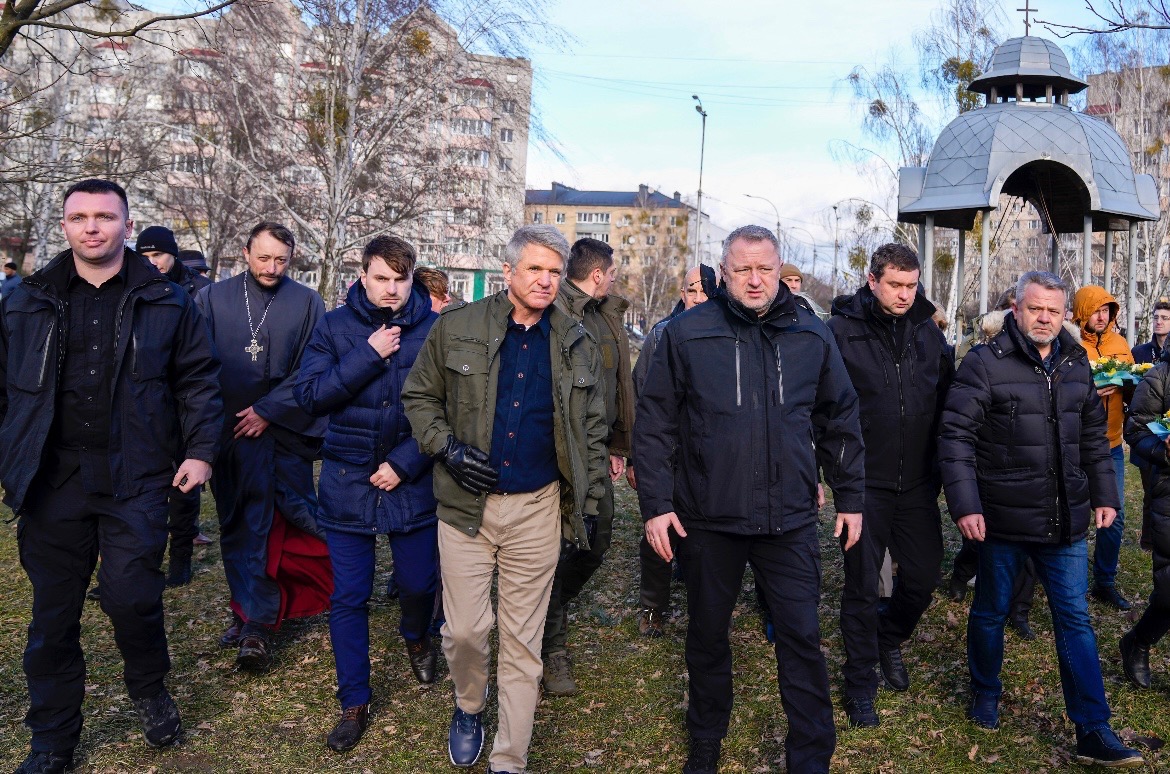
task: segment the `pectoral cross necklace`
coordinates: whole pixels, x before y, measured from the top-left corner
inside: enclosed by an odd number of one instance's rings
[[[258,344],[258,333],[265,320],[271,304],[275,297],[275,292],[265,305],[259,323],[253,327],[252,322],[252,317],[249,300],[247,276],[245,277],[244,286],[245,305],[247,313],[248,323],[251,335],[251,340],[250,345],[244,348],[245,352],[250,354],[252,362],[257,362],[257,357],[260,352],[264,351],[264,348]]]

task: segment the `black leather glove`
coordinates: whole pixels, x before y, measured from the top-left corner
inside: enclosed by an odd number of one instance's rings
[[[445,447],[434,457],[444,464],[455,481],[464,489],[478,496],[486,490],[493,490],[499,482],[499,474],[489,463],[489,456],[480,449],[457,440],[453,435],[449,435]]]

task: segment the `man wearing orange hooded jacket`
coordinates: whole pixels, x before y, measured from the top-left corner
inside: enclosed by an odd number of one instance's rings
[[[1073,320],[1081,330],[1082,343],[1090,359],[1112,358],[1126,362],[1134,363],[1131,351],[1125,338],[1117,331],[1115,324],[1120,306],[1112,295],[1101,286],[1085,285],[1075,294],[1072,307]],[[1115,584],[1118,567],[1120,546],[1124,532],[1124,500],[1118,509],[1117,517],[1108,529],[1098,529],[1093,564],[1094,583],[1091,595],[1103,603],[1121,611],[1128,611],[1132,605],[1118,592]],[[1133,393],[1131,384],[1126,389],[1110,386],[1098,390],[1107,418],[1107,435],[1117,479],[1118,493],[1124,493],[1124,455],[1122,445],[1122,433],[1126,398]]]

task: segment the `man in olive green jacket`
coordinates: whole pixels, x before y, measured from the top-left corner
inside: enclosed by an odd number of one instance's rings
[[[610,293],[616,278],[613,250],[606,242],[584,237],[573,244],[556,303],[557,307],[581,322],[598,346],[601,357],[601,382],[604,386],[609,472],[588,551],[580,551],[562,559],[555,574],[542,647],[544,670],[542,683],[546,695],[571,696],[577,692],[567,647],[567,608],[602,563],[611,542],[614,507],[613,482],[623,476],[626,458],[631,455],[630,442],[633,420],[634,399],[628,338],[623,325],[624,314],[629,305],[628,301]]]
[[[456,707],[449,733],[448,756],[456,767],[474,766],[484,746],[482,719],[489,674],[492,580],[498,569],[499,666],[497,671],[499,724],[489,764],[493,772],[522,772],[526,764],[542,670],[540,648],[554,572],[564,539],[583,550],[590,548],[584,518],[594,519],[605,489],[607,432],[599,350],[583,326],[553,305],[569,251],[565,238],[552,226],[524,226],[515,233],[507,246],[504,271],[509,290],[461,307],[445,310],[433,327],[405,383],[401,397],[415,437],[424,452],[435,456],[434,487],[437,500],[444,611],[443,646],[455,687]]]

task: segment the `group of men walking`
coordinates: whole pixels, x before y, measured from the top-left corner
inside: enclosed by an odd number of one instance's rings
[[[339,753],[357,746],[370,720],[370,616],[377,534],[388,535],[401,607],[400,633],[416,680],[436,680],[435,621],[455,689],[447,755],[456,767],[473,767],[485,749],[491,628],[498,626],[497,723],[488,771],[524,772],[538,697],[575,693],[566,608],[602,564],[614,527],[614,483],[624,475],[637,490],[644,526],[640,632],[661,636],[675,555],[687,588],[690,747],[684,773],[716,772],[734,701],[729,626],[745,569],[750,564],[774,631],[788,772],[827,772],[835,745],[829,674],[820,644],[821,559],[818,535],[823,480],[833,492],[845,574],[839,619],[845,645],[844,706],[851,725],[879,726],[874,704],[880,678],[894,691],[911,686],[902,651],[931,600],[943,557],[939,489],[965,538],[978,548],[978,579],[968,627],[972,722],[997,728],[1004,629],[1017,570],[1029,558],[1049,597],[1068,713],[1074,724],[1082,762],[1139,766],[1142,758],[1112,733],[1087,601],[1087,530],[1098,528],[1094,596],[1120,609],[1129,606],[1114,586],[1120,533],[1122,394],[1093,387],[1086,349],[1117,357],[1116,302],[1100,289],[1081,288],[1073,307],[1085,330],[1080,341],[1062,327],[1068,290],[1057,276],[1025,273],[1000,331],[956,365],[919,283],[919,258],[903,244],[878,248],[859,292],[836,299],[827,325],[812,312],[769,229],[746,225],[727,237],[718,271],[688,271],[675,313],[649,331],[633,373],[612,248],[591,238],[572,245],[552,226],[522,226],[505,247],[505,291],[472,304],[450,303],[441,282],[416,270],[416,250],[397,236],[371,240],[343,305],[327,313],[319,295],[287,278],[296,238],[280,223],[260,222],[243,247],[246,271],[213,285],[182,271],[166,234],[148,228],[128,250],[133,227],[124,190],[108,181],[87,180],[65,192],[62,225],[71,248],[4,294],[0,328],[0,472],[6,502],[19,517],[19,553],[34,590],[26,660],[32,750],[17,773],[65,771],[79,742],[85,670],[78,628],[85,591],[99,557],[100,598],[125,662],[125,680],[149,746],[168,746],[181,735],[181,717],[163,682],[169,667],[161,596],[169,519],[184,535],[171,548],[171,578],[190,580],[190,530],[200,485],[212,482],[233,619],[221,640],[244,668],[264,670],[272,659],[272,635],[285,619],[329,611],[341,713],[326,743]],[[1149,686],[1149,650],[1170,628],[1170,543],[1160,526],[1170,495],[1166,445],[1138,422],[1170,409],[1164,366],[1139,386],[1126,432],[1147,484],[1156,587],[1145,616],[1121,642],[1125,674],[1137,685]],[[878,606],[878,572],[887,549],[898,566],[898,583],[886,608]]]

